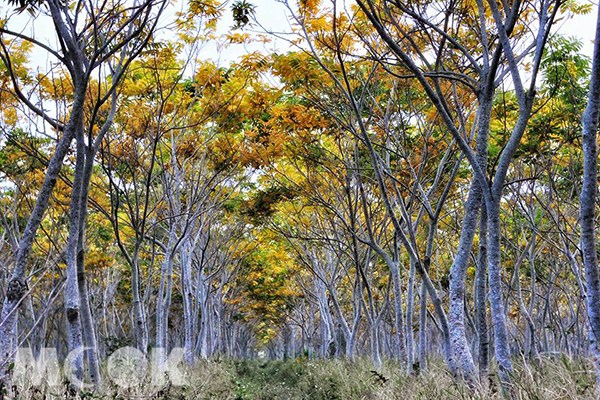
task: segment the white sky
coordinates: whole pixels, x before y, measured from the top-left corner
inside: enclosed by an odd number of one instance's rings
[[[581,40],[583,44],[582,52],[590,57],[592,56],[594,31],[596,19],[598,3],[588,0],[579,0],[578,4],[589,4],[593,5],[593,9],[591,13],[587,15],[578,15],[571,18],[560,21],[556,26],[552,33],[559,33],[566,36],[574,36]],[[273,31],[289,31],[290,25],[285,7],[281,2],[274,0],[249,0],[252,4],[256,5],[256,19],[263,27]],[[240,55],[244,53],[243,49],[239,48],[235,50],[236,55]],[[285,49],[279,48],[278,51],[285,51]],[[227,26],[231,26],[231,22],[227,22]],[[230,20],[231,15],[227,15],[228,19]],[[296,0],[291,0],[292,4]],[[342,0],[345,4],[347,1]],[[325,2],[329,0],[322,0]]]
[[[273,39],[273,43],[267,44],[231,45],[224,49],[217,43],[211,43],[204,47],[200,55],[201,59],[211,59],[219,64],[224,66],[244,55],[256,51],[267,52],[271,51],[285,52],[291,49],[285,41]],[[284,4],[275,0],[247,0],[255,5],[256,19],[260,26],[254,25],[248,31],[255,32],[265,30],[277,32],[290,32],[290,26],[289,16]],[[29,15],[25,12],[21,14],[9,13],[13,7],[8,5],[5,0],[0,0],[0,18],[8,18],[8,27],[13,30],[17,30],[25,34],[32,35],[35,27],[35,36],[45,42],[54,37],[51,31],[44,32],[45,29],[52,29],[52,24],[48,17],[39,17],[32,23]],[[593,48],[593,39],[596,14],[596,6],[589,15],[577,16],[561,21],[554,31],[567,36],[574,36],[583,41],[582,52],[591,57]],[[218,33],[223,34],[227,33],[233,24],[232,15],[228,3],[223,17],[218,26]],[[50,59],[44,50],[36,49],[32,56],[31,63],[43,69],[47,65]],[[177,0],[176,6],[171,6],[163,17],[166,21],[172,19],[175,11],[187,4],[187,0]],[[580,3],[594,4],[587,0],[581,0]],[[294,5],[296,0],[290,0]],[[167,39],[170,33],[166,33]]]
[[[569,19],[559,22],[555,31],[553,32],[558,32],[566,36],[572,36],[576,37],[582,41],[583,45],[582,53],[586,54],[591,58],[593,51],[593,42],[597,11],[597,2],[585,1],[580,1],[581,4],[594,4],[593,11],[587,15],[579,15]]]

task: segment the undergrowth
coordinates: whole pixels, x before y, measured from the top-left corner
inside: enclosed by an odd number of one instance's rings
[[[146,388],[121,389],[109,386],[97,392],[74,392],[66,386],[61,390],[38,387],[32,387],[12,393],[11,398],[28,399],[65,398],[94,399],[128,399],[135,398],[158,399],[269,400],[348,400],[395,399],[401,400],[424,399],[504,399],[494,370],[485,381],[485,387],[478,392],[472,392],[462,383],[456,381],[442,362],[431,362],[427,371],[414,375],[409,375],[401,369],[399,364],[392,361],[386,361],[380,371],[374,371],[368,359],[359,359],[352,362],[341,360],[323,360],[311,361],[301,358],[285,361],[249,360],[224,360],[202,361],[187,371],[189,384],[179,387],[168,385],[150,390]],[[510,390],[514,399],[595,399],[593,372],[588,362],[572,360],[564,357],[545,358],[534,364],[516,363],[513,385]]]

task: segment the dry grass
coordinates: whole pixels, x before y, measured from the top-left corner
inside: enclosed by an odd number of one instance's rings
[[[135,398],[160,399],[270,400],[347,400],[394,399],[402,400],[423,399],[499,399],[503,398],[493,371],[486,389],[478,394],[471,393],[464,384],[456,383],[442,362],[432,362],[429,370],[416,376],[408,376],[392,361],[386,362],[379,375],[374,374],[368,360],[358,360],[351,362],[340,360],[308,361],[304,359],[283,361],[273,361],[247,360],[202,362],[188,371],[189,385],[177,387],[167,385],[159,388],[138,388],[126,390],[108,386],[95,393],[69,392],[68,387],[50,389],[45,387],[27,388],[13,394],[10,398],[29,399],[61,398],[100,399],[128,399]],[[551,359],[544,359],[536,364],[517,363],[512,391],[514,399],[595,399],[593,374],[590,365],[586,362],[570,360],[564,356]]]

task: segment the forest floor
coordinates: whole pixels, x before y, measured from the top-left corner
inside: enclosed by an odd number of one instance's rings
[[[112,399],[207,399],[230,400],[350,400],[395,399],[403,400],[420,399],[428,400],[443,399],[503,399],[493,371],[486,392],[482,395],[472,395],[465,385],[456,384],[443,362],[432,362],[428,370],[417,375],[408,375],[400,369],[399,365],[389,361],[385,363],[380,372],[374,372],[368,359],[351,362],[338,360],[307,361],[301,358],[295,360],[279,361],[253,360],[218,361],[202,362],[188,372],[189,385],[180,387],[168,386],[150,392],[142,390],[109,388],[101,393],[58,394],[54,391],[41,388],[19,393],[16,398],[29,399],[47,398]],[[517,364],[513,392],[514,399],[594,399],[594,376],[589,363],[570,360],[564,356],[551,359],[547,358],[535,365]]]

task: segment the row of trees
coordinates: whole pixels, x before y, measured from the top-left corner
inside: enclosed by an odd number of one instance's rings
[[[49,1],[18,4],[40,20],[53,23],[57,48],[41,36],[25,35],[9,21],[0,21],[2,128],[0,168],[2,172],[3,308],[0,329],[0,367],[6,382],[16,348],[56,346],[62,354],[84,346],[89,349],[72,363],[78,377],[99,383],[99,362],[118,346],[131,343],[139,349],[185,347],[185,362],[220,356],[252,357],[265,348],[271,357],[370,357],[378,369],[384,357],[398,359],[409,373],[426,369],[430,357],[443,357],[451,371],[474,390],[487,380],[493,355],[501,381],[508,391],[516,354],[531,362],[554,352],[592,359],[600,378],[600,293],[595,238],[597,179],[596,137],[600,96],[600,48],[591,60],[580,54],[581,44],[556,32],[556,23],[571,14],[590,13],[591,7],[558,1],[472,1],[440,3],[360,0],[344,9],[340,2],[285,4],[292,23],[291,32],[243,31],[255,8],[245,1],[232,4],[235,28],[221,37],[216,28],[225,8],[217,2],[191,2],[170,21],[163,1],[126,3],[85,1],[68,4]],[[203,59],[203,50],[216,39],[226,46],[262,44],[274,39],[293,48],[285,53],[252,52],[224,67]],[[51,67],[37,74],[31,65],[32,47],[49,53]]]

